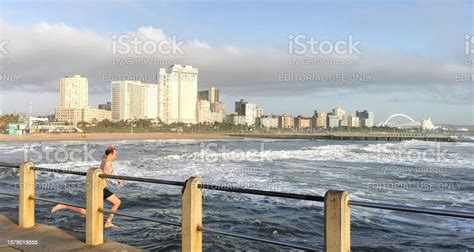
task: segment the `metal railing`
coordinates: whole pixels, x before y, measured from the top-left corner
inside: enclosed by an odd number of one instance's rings
[[[474,213],[470,212],[425,208],[410,206],[371,202],[350,200],[347,192],[329,190],[325,196],[259,190],[200,183],[200,179],[193,177],[184,182],[148,178],[144,178],[116,175],[103,174],[101,170],[92,168],[87,172],[83,172],[37,167],[33,163],[29,162],[20,165],[0,163],[0,167],[20,169],[20,183],[19,194],[0,192],[0,195],[19,197],[19,227],[30,227],[35,225],[34,218],[34,201],[42,201],[87,209],[86,222],[86,243],[90,245],[97,245],[103,243],[103,214],[106,213],[168,225],[181,227],[183,251],[202,251],[202,233],[210,233],[260,242],[297,249],[312,251],[318,249],[310,247],[283,241],[262,238],[210,228],[204,227],[202,223],[202,189],[209,190],[265,196],[317,202],[324,202],[325,250],[330,251],[350,251],[350,207],[362,207],[432,215],[459,218],[474,219]],[[153,218],[106,210],[103,206],[103,195],[104,179],[118,179],[146,183],[150,183],[182,187],[182,217],[180,223]],[[86,176],[86,207],[64,202],[39,197],[34,195],[34,186],[24,186],[35,184],[35,171],[50,172]]]

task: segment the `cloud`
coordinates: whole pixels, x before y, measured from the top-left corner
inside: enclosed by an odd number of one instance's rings
[[[59,90],[59,78],[66,75],[79,74],[88,78],[91,92],[109,94],[111,77],[116,79],[120,76],[142,76],[146,82],[156,82],[156,74],[159,68],[175,63],[189,64],[199,68],[199,84],[201,88],[213,85],[221,88],[228,94],[240,95],[250,93],[255,96],[296,96],[316,92],[329,92],[336,89],[348,89],[357,92],[370,92],[381,93],[394,88],[402,89],[409,86],[411,91],[415,87],[426,93],[432,92],[436,101],[449,87],[466,88],[456,82],[454,76],[458,73],[468,73],[473,70],[461,62],[434,60],[433,58],[401,52],[387,52],[365,45],[360,56],[341,56],[333,54],[324,57],[308,54],[300,56],[289,55],[286,41],[265,48],[251,49],[240,48],[234,45],[227,45],[220,47],[213,47],[209,42],[197,39],[182,42],[183,54],[151,55],[131,53],[127,55],[112,54],[112,34],[108,35],[99,34],[93,31],[72,27],[62,23],[52,24],[44,22],[31,26],[15,26],[0,21],[1,39],[9,41],[7,48],[9,54],[2,56],[8,61],[1,66],[3,75],[18,75],[19,79],[15,81],[2,80],[0,89],[5,90],[19,90],[27,92],[50,92]],[[124,33],[131,38],[135,37],[143,41],[167,41],[172,43],[174,37],[179,42],[179,35],[167,35],[160,29],[149,26],[141,26],[137,30]],[[467,88],[465,93],[458,96],[459,92],[451,92],[447,100],[466,99],[466,93],[473,94],[472,88]],[[354,61],[353,64],[334,64],[324,65],[318,64],[317,60],[339,60]],[[287,81],[282,76],[298,76]],[[133,61],[133,64],[117,64],[124,61]],[[340,80],[344,74],[348,80]],[[373,76],[368,80],[361,77]]]

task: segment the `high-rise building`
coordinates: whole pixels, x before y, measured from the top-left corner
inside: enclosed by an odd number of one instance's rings
[[[351,114],[348,118],[348,127],[360,127],[360,121],[358,116],[354,116]]]
[[[208,90],[200,91],[198,93],[198,99],[204,100],[208,100],[211,103],[219,102],[220,101],[219,94],[220,93],[219,89],[214,87],[210,87]]]
[[[242,99],[240,101],[236,101],[235,104],[235,113],[237,113],[239,115],[245,115],[245,105],[247,102]]]
[[[309,129],[310,127],[310,123],[311,119],[306,117],[304,117],[301,115],[300,115],[294,118],[294,125],[296,129],[301,130]]]
[[[252,126],[250,125],[255,125],[256,111],[256,104],[247,102],[242,99],[239,101],[235,102],[235,113],[236,113],[241,116],[245,116],[245,120],[247,125]]]
[[[255,114],[257,118],[259,118],[263,116],[263,109],[261,108],[256,108]]]
[[[360,112],[358,111],[356,111],[356,116],[359,117],[360,121],[360,126],[363,127],[373,127],[374,125],[374,116],[373,112],[369,112],[366,110]]]
[[[224,103],[219,101],[220,100],[219,95],[220,92],[218,88],[212,87],[207,90],[201,91],[198,92],[198,99],[200,100],[204,100],[209,101],[210,107],[211,118],[211,122],[222,122],[226,120],[225,108]]]
[[[279,117],[279,128],[286,129],[293,129],[294,127],[294,117],[289,115],[284,114],[280,116]]]
[[[316,128],[321,128],[326,129],[327,127],[327,113],[320,112],[322,113],[316,113]]]
[[[187,123],[197,123],[197,104],[198,92],[197,87],[198,69],[191,66],[173,65],[166,70],[161,68],[158,75],[158,115],[160,119],[166,123],[180,122]]]
[[[339,120],[343,120],[345,115],[345,111],[342,108],[338,107],[337,108],[333,108],[332,110],[332,114],[333,116],[337,116]]]
[[[201,100],[205,100],[209,101],[209,90],[204,90],[202,91],[198,91],[198,99]]]
[[[339,120],[339,126],[342,127],[348,127],[348,118],[344,117],[342,118],[344,119]]]
[[[82,77],[79,75],[75,75],[72,77],[65,76],[67,77],[60,78],[60,109],[69,108],[83,108],[88,106],[88,82],[87,78]]]
[[[158,86],[155,84],[144,84],[144,119],[155,119],[158,117],[158,113],[157,108],[158,108],[157,104],[158,100]]]
[[[202,123],[211,122],[211,118],[210,103],[208,100],[198,100],[197,111],[197,115],[198,123]]]
[[[220,93],[219,89],[215,88],[216,87],[212,87],[208,89],[209,93],[208,97],[210,102],[213,103],[220,102],[219,93]]]
[[[75,75],[72,77],[66,77],[60,78],[60,105],[59,109],[55,109],[55,119],[60,122],[65,122],[76,125],[80,122],[85,122],[89,123],[98,122],[106,119],[111,121],[111,112],[106,110],[91,108],[88,105],[88,82],[87,78],[82,77],[79,75]]]
[[[313,116],[311,119],[311,127],[315,129],[325,129],[327,126],[327,113],[323,113],[315,111]]]
[[[330,128],[335,128],[339,127],[339,120],[338,116],[336,116],[331,114],[327,116],[327,127]]]
[[[157,104],[158,88],[156,84],[146,84],[139,81],[114,81],[111,83],[112,103],[111,101],[112,120],[150,119],[154,119],[157,118]]]
[[[225,106],[223,102],[213,102],[215,103],[210,103],[211,114],[215,114],[214,115],[211,115],[211,117],[219,119],[214,121],[221,122],[222,122],[226,120]]]

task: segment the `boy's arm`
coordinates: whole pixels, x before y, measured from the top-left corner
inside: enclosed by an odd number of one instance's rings
[[[104,174],[111,175],[112,173],[112,163],[111,161],[107,161],[104,165],[103,172]],[[119,185],[124,185],[124,182],[121,180],[111,180],[109,181],[113,181],[115,182]]]

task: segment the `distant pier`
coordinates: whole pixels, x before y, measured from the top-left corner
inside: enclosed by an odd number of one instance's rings
[[[456,142],[456,136],[440,135],[428,135],[406,134],[362,134],[358,133],[350,134],[352,133],[322,134],[312,134],[308,133],[304,134],[300,133],[291,134],[291,133],[286,134],[284,133],[245,133],[241,134],[231,134],[230,136],[238,137],[261,138],[286,139],[310,139],[333,140],[344,140],[367,141],[397,141],[416,140],[425,141],[448,142]]]

